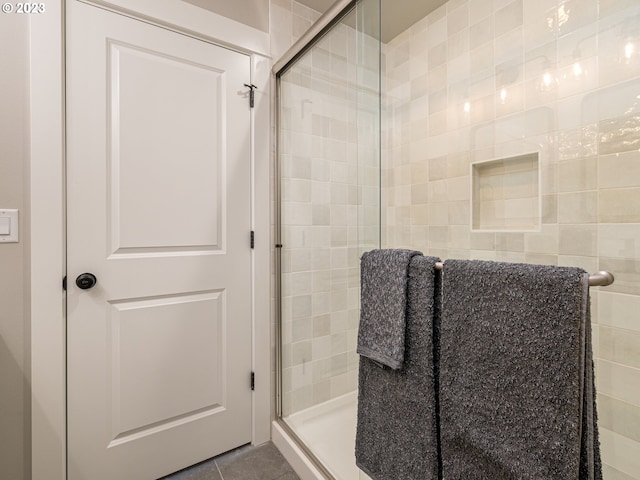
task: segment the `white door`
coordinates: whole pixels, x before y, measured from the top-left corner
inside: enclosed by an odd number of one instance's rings
[[[67,40],[68,339],[68,471],[70,480],[152,480],[251,441],[251,391],[250,112],[245,83],[250,83],[250,60],[247,56],[93,6],[73,1],[68,3]],[[88,290],[77,287],[76,278],[87,271],[97,277],[97,284]]]

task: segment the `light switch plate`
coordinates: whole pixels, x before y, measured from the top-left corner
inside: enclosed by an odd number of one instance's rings
[[[17,209],[0,209],[0,219],[8,219],[10,227],[9,229],[10,233],[7,235],[0,234],[0,244],[5,243],[15,243],[19,241],[19,214]],[[5,223],[8,220],[4,220]]]

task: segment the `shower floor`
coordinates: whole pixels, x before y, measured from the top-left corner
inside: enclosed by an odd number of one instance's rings
[[[371,480],[368,476],[359,470],[355,464],[355,443],[357,404],[357,393],[355,391],[309,408],[291,415],[285,419],[289,425],[305,444],[334,476],[338,480]]]

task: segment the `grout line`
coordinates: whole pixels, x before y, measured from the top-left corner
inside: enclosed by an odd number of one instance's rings
[[[218,470],[219,474],[221,480],[224,480],[223,476],[221,472],[218,464],[216,460],[214,460],[215,465],[217,470]]]

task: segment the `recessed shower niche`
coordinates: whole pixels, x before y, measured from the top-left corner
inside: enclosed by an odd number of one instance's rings
[[[472,230],[479,231],[536,231],[540,229],[541,206],[540,193],[540,177],[539,152],[520,155],[471,164],[471,174]]]

